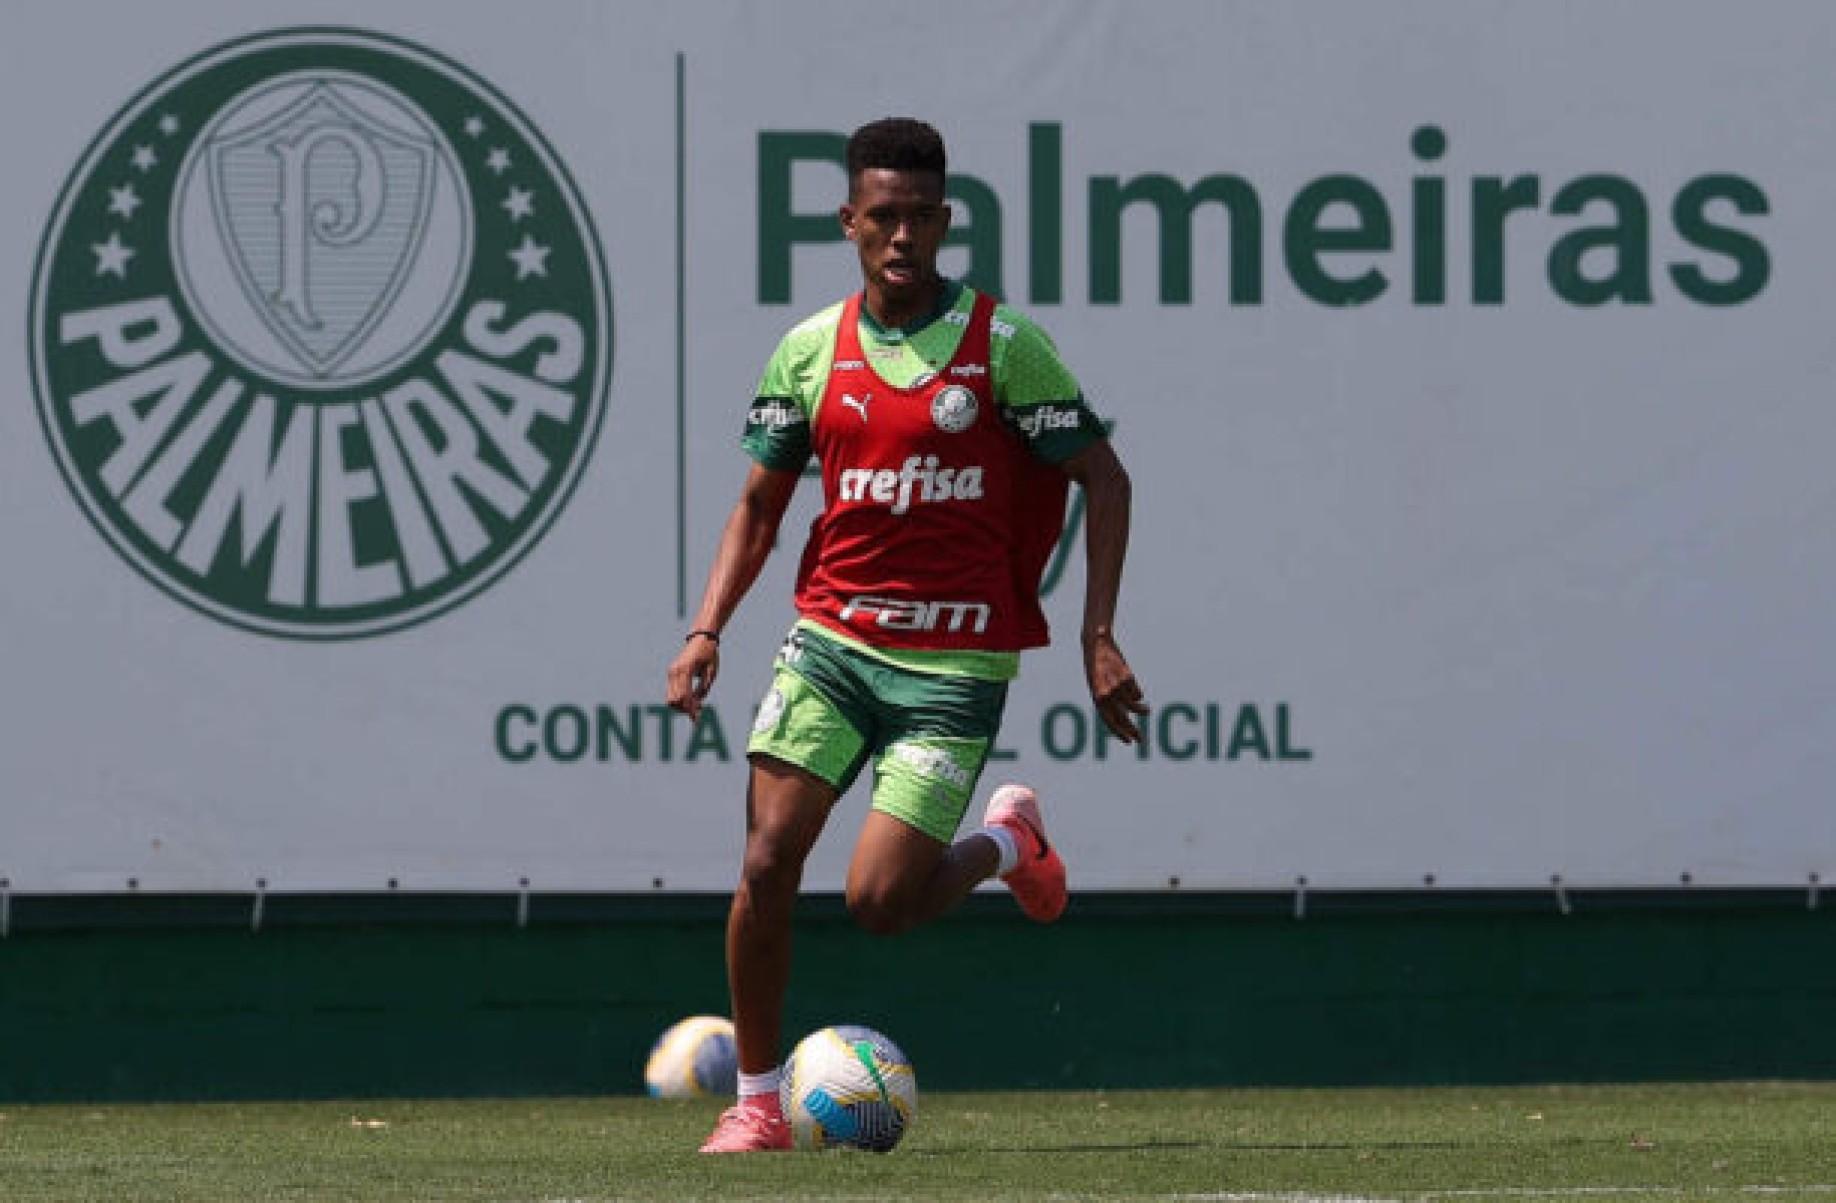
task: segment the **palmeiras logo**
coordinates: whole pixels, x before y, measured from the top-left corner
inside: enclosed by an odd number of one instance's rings
[[[935,426],[948,433],[961,433],[973,426],[978,410],[978,404],[974,393],[963,385],[951,384],[939,391],[932,400],[932,415]]]
[[[258,35],[204,52],[148,87],[98,136],[66,184],[38,256],[29,337],[41,420],[65,479],[91,521],[123,557],[166,593],[229,624],[282,637],[340,640],[392,631],[447,611],[499,580],[542,537],[577,485],[604,416],[611,363],[611,310],[600,249],[584,205],[543,136],[496,90],[452,61],[409,43],[354,30],[292,29]]]

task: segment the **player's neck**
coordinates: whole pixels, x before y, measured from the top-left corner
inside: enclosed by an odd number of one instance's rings
[[[884,333],[897,333],[921,326],[938,317],[953,300],[954,291],[947,280],[937,275],[926,287],[891,297],[871,286],[864,290],[862,306],[864,312]]]

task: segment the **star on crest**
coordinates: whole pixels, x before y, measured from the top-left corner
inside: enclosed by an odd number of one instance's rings
[[[496,174],[501,174],[509,169],[511,165],[511,159],[508,150],[502,147],[496,147],[491,150],[486,159],[486,167]]]
[[[532,190],[512,186],[507,196],[502,203],[502,207],[508,212],[513,223],[532,216],[534,212],[534,195]]]
[[[525,279],[530,275],[547,276],[546,259],[553,249],[536,243],[531,235],[526,233],[520,245],[508,253],[509,258],[516,264],[518,281]]]
[[[150,145],[137,145],[134,150],[130,160],[134,168],[143,172],[151,170],[158,162],[158,155]]]
[[[110,198],[107,209],[109,214],[118,216],[125,220],[131,220],[136,210],[143,202],[138,196],[132,183],[108,190]]]
[[[181,122],[175,114],[167,113],[158,120],[158,128],[161,133],[169,137],[178,133],[181,127]]]
[[[92,244],[91,249],[97,257],[96,276],[111,274],[124,281],[127,273],[127,263],[137,252],[121,242],[119,231],[112,231],[106,243]]]
[[[468,136],[474,138],[481,136],[485,128],[485,124],[479,116],[473,115],[467,118],[463,125],[463,132]]]

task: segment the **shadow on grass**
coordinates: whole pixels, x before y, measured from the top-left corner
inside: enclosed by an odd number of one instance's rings
[[[933,1147],[920,1150],[913,1150],[903,1155],[915,1158],[937,1158],[970,1155],[1019,1155],[1106,1154],[1204,1148],[1208,1146],[1202,1142],[1148,1142],[1133,1144],[1122,1143],[1098,1145],[1041,1145],[1025,1147],[971,1147],[967,1146],[944,1148]]]
[[[937,1157],[967,1154],[1100,1154],[1210,1148],[1222,1152],[1327,1152],[1449,1150],[1472,1147],[1469,1142],[1449,1141],[1325,1142],[1294,1143],[1180,1140],[1144,1140],[1101,1143],[1041,1144],[1022,1146],[935,1146],[911,1150],[905,1155],[915,1157]]]

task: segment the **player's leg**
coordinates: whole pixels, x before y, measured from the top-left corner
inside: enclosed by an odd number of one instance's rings
[[[776,1067],[780,1057],[782,1007],[790,970],[793,913],[805,863],[837,798],[835,787],[801,769],[764,756],[754,756],[749,780],[746,841],[740,881],[731,903],[726,938],[726,953],[740,1072],[760,1074]]]
[[[1004,830],[983,828],[960,839],[956,837],[994,743],[1006,702],[1006,683],[948,674],[881,672],[875,679],[885,745],[877,759],[873,806],[853,853],[847,886],[850,909],[863,927],[880,934],[893,934],[933,920],[956,906],[976,885],[1015,863],[1013,840]]]
[[[865,764],[867,741],[861,718],[846,711],[834,698],[849,693],[850,683],[842,678],[821,688],[790,665],[801,658],[796,637],[786,643],[770,689],[761,704],[747,745],[750,762],[746,843],[740,882],[730,910],[727,949],[741,1074],[760,1073],[775,1067],[781,1054],[780,1015],[789,972],[792,916],[805,862],[833,806]]]
[[[878,808],[867,815],[850,864],[847,883],[847,901],[851,912],[862,927],[876,934],[891,935],[936,919],[956,906],[978,884],[995,875],[1001,858],[996,842],[977,832],[949,844]]]
[[[828,696],[781,662],[750,736],[746,842],[740,880],[729,911],[726,952],[740,1073],[739,1102],[724,1114],[701,1151],[712,1153],[763,1151],[790,1148],[790,1135],[777,1101],[777,1084],[781,1066],[783,1004],[790,974],[793,913],[805,863],[835,802],[862,767],[866,738]]]
[[[941,839],[876,806],[867,819],[851,860],[847,889],[849,909],[864,928],[877,934],[894,934],[936,919],[958,905],[980,882],[999,875],[1029,918],[1050,923],[1061,915],[1068,900],[1065,866],[1047,838],[1038,799],[1031,788],[1010,782],[992,793],[980,828],[946,845]]]
[[[1005,784],[992,793],[980,828],[959,839],[955,836],[993,744],[999,709],[981,737],[974,734],[975,724],[953,721],[947,705],[918,720],[923,731],[899,734],[879,758],[872,810],[856,844],[847,881],[848,905],[860,925],[878,934],[894,934],[935,919],[956,906],[980,882],[999,875],[1029,919],[1052,922],[1062,914],[1068,899],[1065,864],[1048,839],[1037,795],[1026,785]],[[954,735],[932,734],[941,713]]]
[[[784,996],[790,974],[793,913],[805,861],[820,834],[837,795],[834,787],[796,767],[762,756],[754,756],[749,776],[746,839],[740,880],[731,902],[726,935],[726,960],[740,1076],[738,1102],[726,1111],[700,1151],[707,1153],[755,1152],[789,1149],[793,1141],[777,1099]]]
[[[1002,845],[1001,863],[998,873],[1027,917],[1039,922],[1053,922],[1063,913],[1068,901],[1067,876],[1063,860],[1047,838],[1042,813],[1035,791],[1024,785],[1009,782],[994,791],[985,810],[983,831]]]

